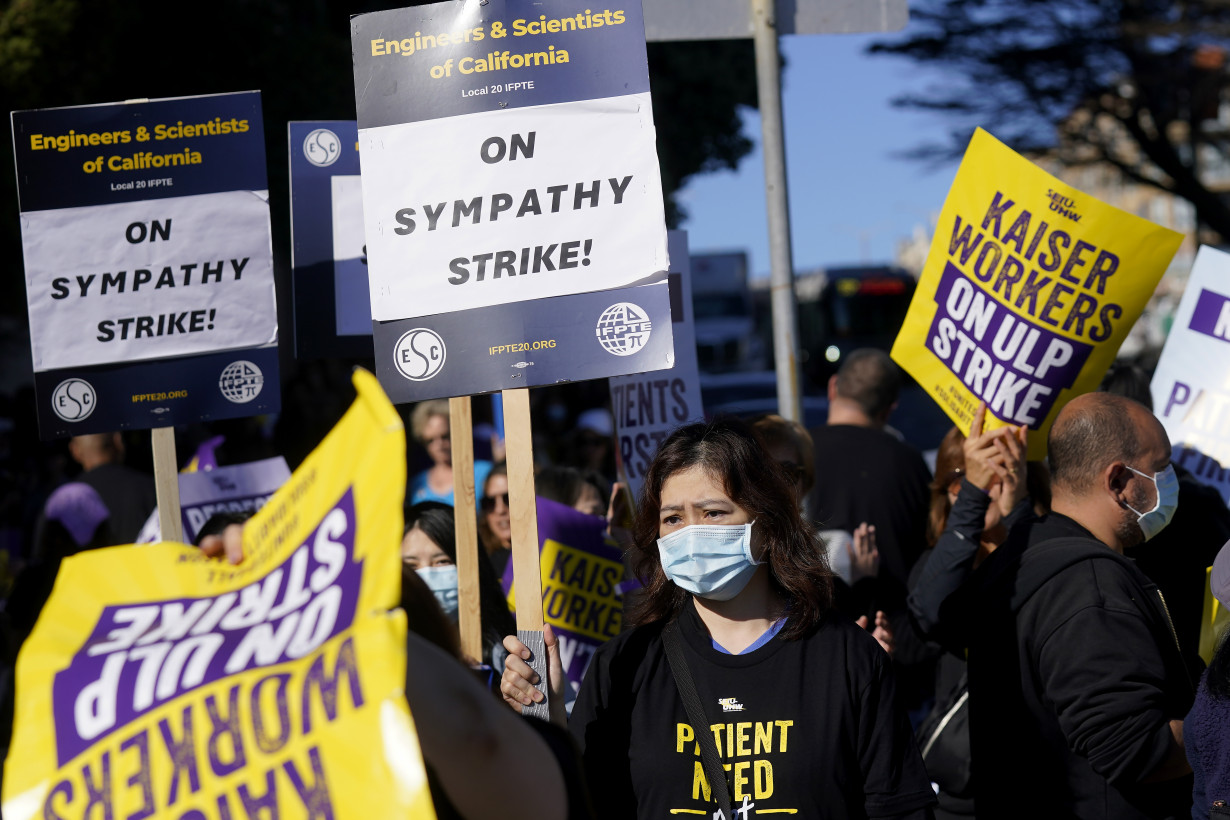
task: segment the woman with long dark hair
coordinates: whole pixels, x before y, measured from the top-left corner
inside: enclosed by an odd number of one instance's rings
[[[406,513],[406,524],[402,547],[404,570],[415,572],[430,588],[455,629],[458,619],[458,581],[456,563],[457,550],[453,507],[437,502],[428,502],[414,504]],[[498,668],[491,650],[499,646],[501,638],[515,628],[515,623],[493,571],[486,561],[479,561],[479,582],[480,616],[483,657],[471,660],[484,662]]]
[[[925,818],[934,800],[907,722],[896,706],[889,658],[869,634],[832,610],[832,574],[799,510],[792,486],[749,427],[732,419],[681,427],[662,444],[647,474],[634,528],[634,567],[645,588],[629,629],[596,651],[568,724],[580,746],[598,814],[605,817],[711,816],[723,788],[738,817],[772,813],[831,818]],[[518,709],[540,699],[524,645],[511,635],[504,643],[510,654],[501,687],[505,700]],[[558,643],[547,628],[550,687],[558,693],[563,682]],[[726,781],[713,790],[707,773],[719,765]],[[563,722],[562,698],[554,697],[552,718]],[[697,696],[686,704],[680,693],[693,687]]]

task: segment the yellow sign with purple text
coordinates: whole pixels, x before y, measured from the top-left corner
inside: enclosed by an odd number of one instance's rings
[[[244,561],[236,566],[204,557],[197,549],[175,544],[108,548],[65,559],[50,598],[18,658],[16,720],[3,785],[3,815],[7,820],[164,817],[191,820],[254,818],[434,818],[421,755],[405,697],[406,624],[399,602],[401,518],[405,479],[403,425],[371,373],[356,371],[357,400],[326,439],[243,529]]]
[[[946,200],[914,298],[891,355],[926,390],[966,434],[979,401],[988,403],[987,428],[1025,424],[1031,432],[1028,458],[1044,457],[1046,432],[1067,400],[1096,388],[1181,243],[1182,235],[1106,204],[1063,183],[1008,148],[982,129],[976,130]]]

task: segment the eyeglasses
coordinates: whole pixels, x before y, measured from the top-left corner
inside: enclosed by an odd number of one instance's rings
[[[495,511],[497,499],[501,500],[507,509],[509,506],[509,497],[508,493],[503,493],[492,496],[485,496],[480,499],[480,507],[484,513],[490,513]]]

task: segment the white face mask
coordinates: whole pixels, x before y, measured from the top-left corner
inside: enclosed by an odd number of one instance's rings
[[[657,540],[663,569],[668,579],[691,594],[717,601],[729,600],[741,592],[750,580],[758,565],[751,555],[751,533],[752,523],[742,525],[689,525]]]
[[[1147,542],[1168,525],[1178,507],[1179,493],[1179,484],[1173,465],[1168,465],[1165,469],[1152,475],[1147,474],[1128,466],[1129,470],[1154,482],[1157,502],[1151,510],[1140,512],[1124,501],[1124,506],[1138,515],[1138,522]]]
[[[416,572],[432,591],[444,612],[454,622],[458,621],[459,599],[457,569],[456,565],[418,568]]]

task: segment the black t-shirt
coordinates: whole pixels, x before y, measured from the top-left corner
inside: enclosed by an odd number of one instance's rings
[[[930,473],[919,452],[882,430],[849,425],[828,425],[811,431],[814,442],[816,482],[810,496],[809,509],[819,528],[852,531],[864,522],[875,526],[877,545],[881,560],[880,579],[891,583],[892,590],[885,589],[874,606],[888,610],[903,609],[908,574],[925,547],[926,522],[928,514]]]
[[[692,605],[680,615],[684,651],[732,786],[737,820],[773,814],[805,818],[927,817],[934,798],[907,720],[894,705],[894,685],[889,659],[869,634],[837,615],[830,615],[810,635],[797,641],[776,637],[749,653],[731,656],[717,650]],[[598,649],[584,680],[570,720],[571,732],[583,751],[583,761],[598,817],[630,818],[712,817],[717,805],[706,797],[706,784],[698,746],[663,649],[660,623],[625,632]]]

